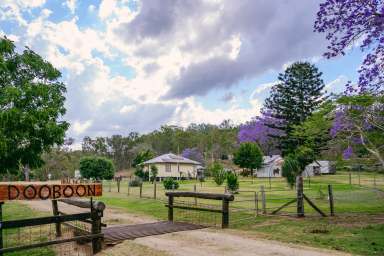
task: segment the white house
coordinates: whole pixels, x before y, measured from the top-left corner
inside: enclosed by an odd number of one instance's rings
[[[144,171],[150,171],[150,167],[153,165],[157,166],[158,172],[157,177],[161,179],[168,177],[179,178],[177,179],[195,178],[197,174],[197,170],[198,166],[201,166],[201,163],[175,154],[169,153],[170,154],[165,154],[154,158],[147,161],[143,163],[144,167]]]
[[[320,175],[325,174],[331,174],[335,173],[335,167],[333,163],[334,162],[323,160],[318,160],[306,166],[305,170],[303,171],[303,175],[304,177]]]
[[[260,168],[256,171],[257,177],[282,177],[282,166],[284,161],[282,157],[279,155],[273,155],[269,156],[263,156],[263,163],[261,168]]]

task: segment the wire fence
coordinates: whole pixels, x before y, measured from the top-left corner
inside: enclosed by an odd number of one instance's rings
[[[7,248],[29,246],[38,243],[60,240],[66,240],[83,235],[82,231],[88,232],[90,226],[78,221],[71,221],[63,224],[61,229],[62,235],[60,238],[56,236],[55,224],[47,224],[35,226],[22,227],[3,230],[3,248]],[[7,252],[2,255],[27,255],[31,256],[44,255],[70,256],[74,255],[81,256],[86,256],[93,255],[91,243],[87,240],[75,242],[67,242],[31,249],[24,250],[19,252]]]
[[[344,172],[336,175],[324,175],[320,177],[306,177],[303,184],[305,197],[322,212],[326,215],[331,215],[331,205],[328,185],[332,184],[333,192],[332,197],[334,206],[333,210],[335,215],[350,214],[372,214],[384,212],[384,175],[372,173]],[[230,203],[230,226],[249,224],[249,220],[257,220],[257,216],[265,215],[280,216],[297,216],[297,193],[295,187],[289,187],[283,178],[265,179],[246,180],[240,179],[240,189],[235,195],[235,200]],[[123,179],[117,187],[116,181],[104,181],[103,189],[109,196],[130,197],[146,199],[151,198],[166,203],[165,189],[160,182],[154,183],[146,182],[136,187],[129,187],[128,179]],[[200,213],[188,210],[178,209],[174,216],[183,220],[189,219],[199,224],[209,222],[213,226],[217,226],[220,218],[218,213],[215,217],[210,216],[214,213]],[[179,190],[212,193],[227,193],[225,186],[217,186],[211,181],[203,183],[188,181],[181,181]],[[195,199],[191,198],[182,203],[198,207],[219,207],[220,202]],[[318,211],[308,202],[304,200],[305,216],[320,216]]]

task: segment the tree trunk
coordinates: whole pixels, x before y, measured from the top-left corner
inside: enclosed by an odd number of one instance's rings
[[[25,177],[25,181],[30,181],[29,175],[30,173],[30,169],[28,164],[26,164],[23,168],[24,175]]]

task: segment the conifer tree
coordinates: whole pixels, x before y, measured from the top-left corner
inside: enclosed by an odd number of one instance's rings
[[[317,107],[321,104],[324,99],[323,95],[324,83],[321,77],[322,73],[313,65],[307,62],[296,62],[287,68],[284,73],[279,74],[278,79],[280,82],[272,87],[270,96],[266,100],[264,104],[264,111],[268,110],[274,118],[281,121],[270,125],[274,128],[282,131],[283,136],[279,136],[281,150],[284,155],[293,152],[297,146],[297,141],[292,134],[293,127],[305,121]],[[276,135],[271,135],[272,137]]]

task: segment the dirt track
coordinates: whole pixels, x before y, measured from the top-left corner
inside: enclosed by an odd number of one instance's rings
[[[121,255],[140,256],[144,255],[159,256],[167,255],[188,256],[227,256],[231,255],[254,256],[269,255],[280,256],[315,256],[338,255],[350,255],[344,253],[294,245],[273,241],[250,237],[243,233],[229,230],[204,229],[202,230],[186,231],[156,236],[140,238],[132,241],[127,241],[105,250],[99,255]],[[155,220],[124,212],[116,208],[107,208],[104,214],[103,222],[111,224],[134,223],[136,224],[150,222]],[[51,205],[50,201],[24,201],[24,203],[34,209],[41,211],[51,211]],[[60,203],[59,206],[60,210],[67,213],[75,213],[81,211],[75,207]]]

